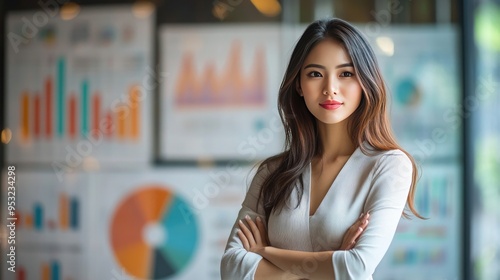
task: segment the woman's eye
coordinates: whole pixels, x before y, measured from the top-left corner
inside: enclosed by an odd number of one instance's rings
[[[321,73],[320,73],[316,71],[313,71],[309,73],[308,76],[311,77],[322,77]]]
[[[347,72],[342,72],[340,76],[343,77],[352,77],[353,75],[353,73],[349,72],[345,71]]]

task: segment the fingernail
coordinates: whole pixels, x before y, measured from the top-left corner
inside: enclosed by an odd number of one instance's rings
[[[369,223],[368,222],[368,220],[366,220],[362,223],[365,224]]]
[[[245,219],[250,219],[250,217],[251,216],[247,215],[246,214]]]
[[[243,224],[242,220],[239,220],[239,223]]]
[[[364,230],[360,227],[358,227],[358,231],[361,231]]]
[[[365,214],[363,213],[361,213],[359,217],[360,218]]]
[[[261,222],[261,218],[259,217],[258,217],[255,219],[259,222]]]
[[[237,234],[240,230],[241,229],[236,228],[236,232]]]

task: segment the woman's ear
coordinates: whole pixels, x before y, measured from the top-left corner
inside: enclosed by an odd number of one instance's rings
[[[296,90],[298,94],[302,97],[303,97],[303,94],[301,88],[299,79],[297,79],[295,85],[296,83]]]

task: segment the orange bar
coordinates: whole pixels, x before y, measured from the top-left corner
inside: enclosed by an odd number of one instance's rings
[[[69,214],[68,216],[69,210],[69,203],[67,195],[66,196],[63,192],[60,196],[59,200],[59,204],[60,210],[59,208],[60,228],[64,230],[68,229],[69,221]]]
[[[52,82],[50,78],[50,77],[46,79],[45,90],[45,100],[46,104],[45,121],[46,129],[45,133],[47,138],[51,138],[50,137],[52,133]]]
[[[40,97],[38,93],[36,93],[34,99],[34,136],[38,138],[40,134]]]
[[[31,214],[26,214],[25,220],[25,224],[27,228],[32,228],[33,224],[33,219]]]
[[[73,92],[70,96],[69,101],[69,135],[71,139],[74,139],[76,136],[76,111],[77,107],[75,94]]]
[[[130,92],[129,99],[130,97],[130,101],[129,103],[131,107],[130,109],[131,121],[131,135],[132,139],[136,140],[139,139],[140,129],[140,107],[139,109],[140,103],[139,101],[140,91],[139,87],[135,85],[131,87]]]
[[[127,116],[129,113],[126,107],[122,105],[123,106],[118,107],[117,112],[117,134],[119,139],[125,139],[126,137],[126,124]]]
[[[93,103],[92,114],[93,119],[92,122],[92,129],[93,135],[95,138],[99,137],[100,132],[100,128],[99,124],[100,120],[100,103],[101,103],[100,99],[99,92],[95,92],[93,98],[92,105]]]
[[[42,280],[50,280],[50,269],[48,265],[48,264],[43,263],[45,264],[42,264]]]
[[[28,92],[24,91],[22,95],[21,100],[21,136],[23,140],[28,140],[29,136],[29,99]]]

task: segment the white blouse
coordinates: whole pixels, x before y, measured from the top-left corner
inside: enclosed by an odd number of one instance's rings
[[[304,192],[297,208],[298,195],[296,187],[292,192],[291,199],[279,214],[274,213],[269,217],[268,232],[270,245],[278,248],[303,251],[334,251],[332,258],[334,273],[331,279],[372,279],[372,275],[386,252],[392,240],[405,205],[412,179],[412,165],[408,157],[401,150],[376,151],[367,156],[358,147],[342,168],[314,214],[309,216],[310,203],[311,163],[303,174]],[[230,234],[226,248],[221,261],[221,279],[253,279],[261,256],[245,250],[236,232],[238,226],[236,221]],[[264,219],[264,210],[261,203],[256,207],[261,185],[269,172],[268,167],[261,167],[253,179],[237,219],[243,219],[247,214],[254,219],[258,216]],[[345,232],[359,218],[360,214],[370,212],[370,222],[352,250],[338,250]],[[299,269],[305,272],[314,268],[313,264],[305,260]]]

